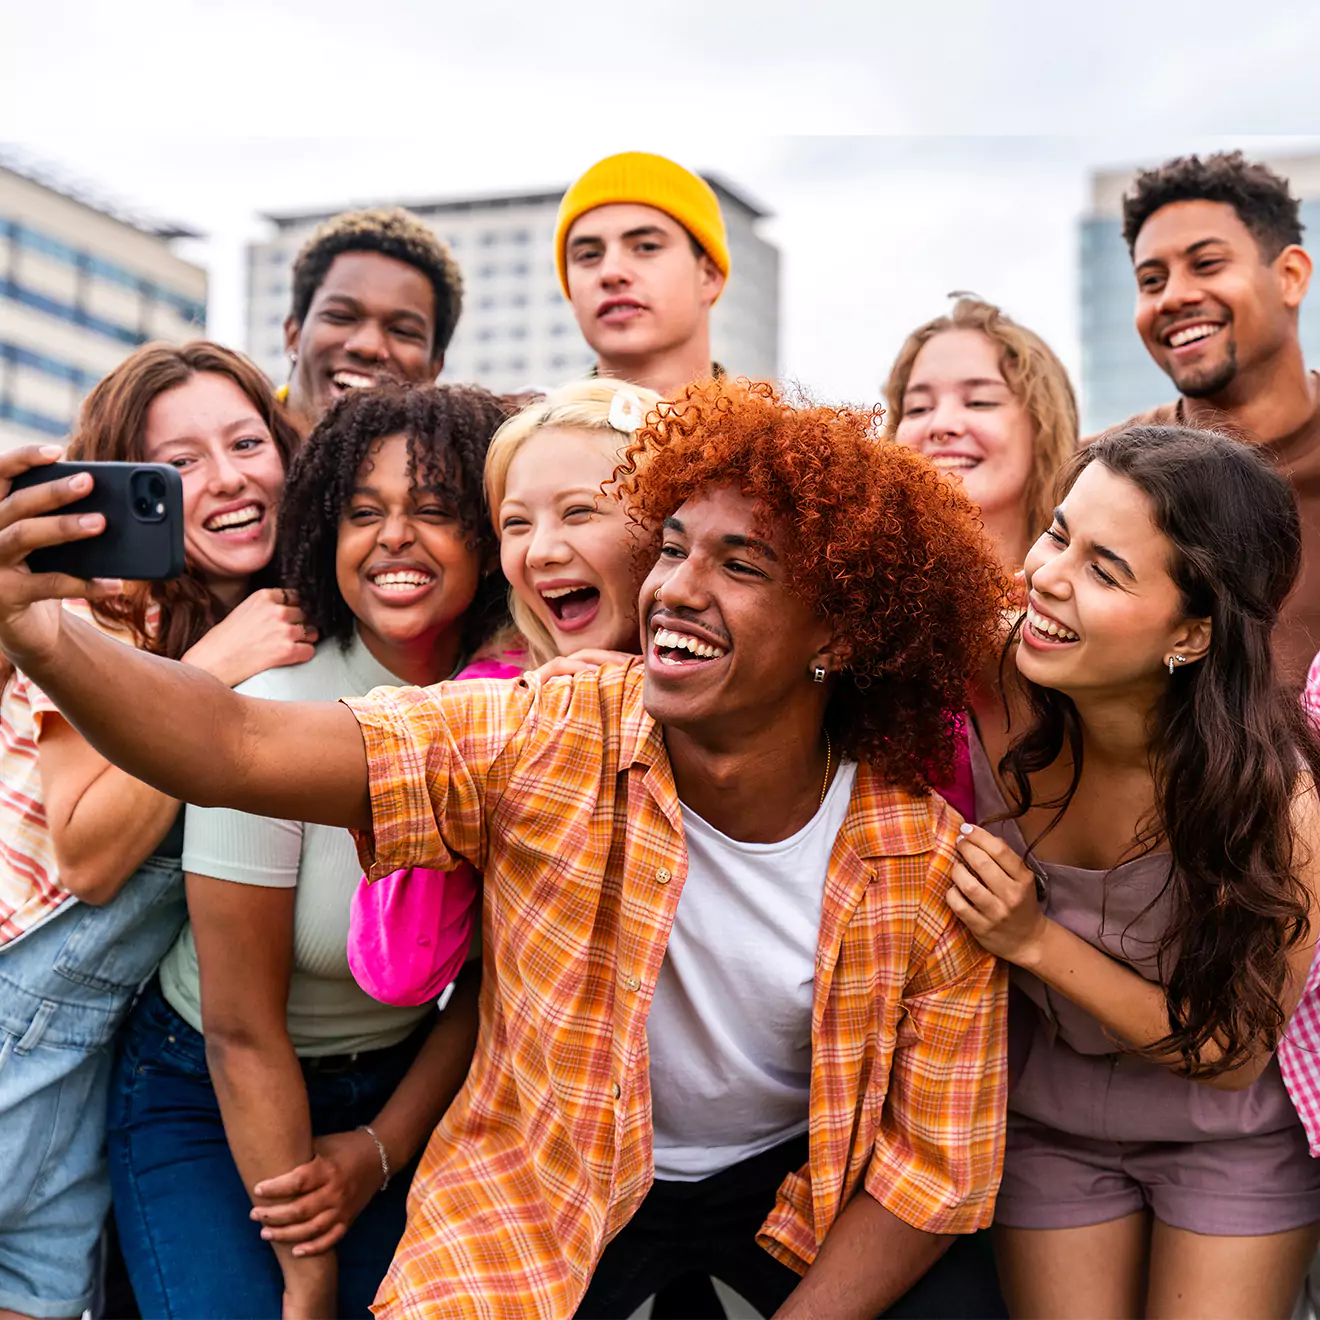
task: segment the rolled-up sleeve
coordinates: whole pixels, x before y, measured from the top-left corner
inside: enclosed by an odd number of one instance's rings
[[[372,880],[413,865],[449,871],[464,859],[482,871],[485,867],[488,813],[510,773],[519,749],[536,724],[537,688],[529,681],[469,680],[419,688],[384,688],[345,702],[358,721],[366,749],[372,813],[372,829],[353,832],[363,869]]]
[[[942,900],[948,883],[946,859],[936,858],[936,869],[946,872],[929,890],[944,912],[929,899],[923,916],[934,937],[926,956],[906,987],[881,1121],[865,1185],[868,1193],[904,1222],[930,1233],[969,1233],[990,1224],[1002,1170],[1007,1096],[1007,975],[997,960],[980,948]]]

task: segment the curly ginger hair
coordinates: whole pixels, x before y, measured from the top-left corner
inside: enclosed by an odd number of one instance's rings
[[[648,415],[615,477],[635,519],[653,527],[701,490],[736,483],[762,510],[761,535],[773,535],[793,589],[832,626],[843,666],[831,695],[826,724],[843,754],[867,763],[893,784],[920,793],[953,780],[958,717],[966,705],[968,682],[997,649],[1006,585],[970,501],[923,457],[882,437],[880,408],[856,409],[792,401],[767,382],[700,382]]]

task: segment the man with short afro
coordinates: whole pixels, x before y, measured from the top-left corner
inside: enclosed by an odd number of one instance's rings
[[[283,327],[292,372],[282,397],[304,434],[337,399],[352,391],[388,380],[407,383],[431,383],[439,374],[462,309],[462,273],[447,247],[420,218],[398,207],[345,212],[326,221],[306,240],[293,265],[292,307]]]
[[[1299,335],[1299,311],[1308,287],[1313,262],[1303,248],[1298,202],[1281,174],[1236,152],[1176,158],[1138,175],[1123,204],[1124,234],[1132,256],[1137,284],[1136,328],[1153,359],[1179,389],[1179,400],[1121,423],[1205,427],[1225,426],[1239,437],[1256,443],[1288,475],[1298,499],[1304,539],[1302,579],[1284,607],[1275,636],[1276,653],[1286,675],[1299,687],[1320,644],[1320,379],[1304,362]]]

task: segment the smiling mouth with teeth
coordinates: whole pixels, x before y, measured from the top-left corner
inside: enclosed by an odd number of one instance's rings
[[[1180,328],[1166,335],[1165,341],[1168,346],[1175,349],[1211,337],[1223,329],[1222,325],[1214,323],[1199,323]]]
[[[947,453],[936,453],[928,455],[929,459],[936,468],[942,471],[960,471],[969,470],[980,465],[981,460],[973,456]]]
[[[1029,606],[1026,612],[1026,625],[1036,637],[1044,641],[1060,643],[1071,643],[1079,640],[1078,634],[1051,620],[1040,614]]]
[[[332,384],[342,391],[350,391],[374,388],[380,382],[374,377],[359,373],[347,371],[339,371],[332,374],[331,378]]]
[[[660,628],[655,632],[654,645],[657,656],[664,664],[675,665],[700,663],[720,658],[727,654],[726,648],[701,641],[694,637],[668,629]]]
[[[259,504],[252,504],[228,512],[216,514],[204,521],[203,525],[206,531],[216,533],[233,533],[246,530],[261,522],[264,517],[264,509]]]
[[[406,592],[430,585],[435,580],[434,576],[415,570],[396,570],[385,572],[372,576],[371,581],[378,588],[385,591]]]

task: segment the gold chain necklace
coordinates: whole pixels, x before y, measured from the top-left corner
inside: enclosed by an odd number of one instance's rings
[[[827,754],[824,778],[822,784],[818,809],[823,806],[828,789],[832,759],[832,746],[828,730],[825,733],[827,748]]]

